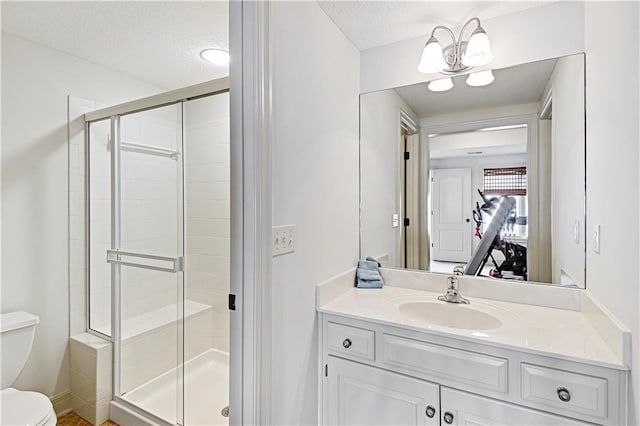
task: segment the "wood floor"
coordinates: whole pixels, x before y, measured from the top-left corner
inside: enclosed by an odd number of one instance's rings
[[[75,413],[72,412],[66,415],[59,417],[57,421],[57,426],[91,426],[91,424]],[[105,422],[100,426],[118,426],[117,424],[109,420]]]

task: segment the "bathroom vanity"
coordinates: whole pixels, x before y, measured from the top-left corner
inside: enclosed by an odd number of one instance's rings
[[[444,425],[527,425],[626,424],[626,415],[629,335],[581,290],[495,282],[476,278],[461,278],[461,293],[471,300],[470,306],[439,302],[436,297],[445,291],[443,276],[426,273],[384,270],[386,285],[383,289],[357,289],[352,287],[352,271],[320,285],[317,294],[320,357],[319,372],[320,423],[328,425]],[[537,306],[516,301],[532,290],[539,293]],[[489,298],[476,297],[484,290]],[[570,305],[561,310],[559,304]]]

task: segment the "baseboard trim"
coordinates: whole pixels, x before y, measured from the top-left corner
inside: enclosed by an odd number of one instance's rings
[[[62,416],[71,412],[72,411],[71,396],[71,391],[67,391],[60,394],[54,396],[50,398],[55,412],[58,417]]]

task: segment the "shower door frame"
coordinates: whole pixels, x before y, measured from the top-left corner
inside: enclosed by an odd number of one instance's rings
[[[225,77],[109,107],[94,111],[85,114],[85,143],[88,147],[90,135],[89,128],[91,123],[110,119],[113,149],[111,162],[112,172],[111,178],[112,196],[112,245],[110,255],[114,248],[113,244],[119,245],[119,236],[120,216],[119,212],[121,180],[120,172],[119,125],[120,117],[127,115],[177,104],[205,97],[228,93],[230,89],[229,78]],[[138,415],[158,424],[168,424],[165,420],[129,402],[120,396],[120,383],[121,331],[120,325],[121,317],[121,307],[119,267],[120,260],[108,255],[112,269],[111,336],[107,336],[88,327],[89,319],[87,315],[87,331],[112,341],[113,347],[112,378],[113,400]],[[230,351],[243,347],[242,337],[242,324],[231,316]],[[180,272],[184,253],[178,253],[178,258],[172,259],[167,258],[162,260],[174,261],[173,271],[166,272]],[[231,382],[241,383],[242,378],[233,377],[234,373],[238,373],[243,377],[243,371],[230,371],[229,387],[232,394]],[[230,285],[230,293],[238,293],[237,287],[242,285],[232,278]],[[177,368],[181,369],[184,364],[184,359],[178,355]],[[184,327],[184,312],[179,308],[178,316]],[[87,223],[86,248],[90,247],[90,236]],[[86,205],[88,219],[89,199],[88,186],[87,184]],[[180,166],[178,173],[182,173],[181,183],[184,179],[184,168]],[[243,275],[233,271],[234,266],[232,263],[232,275],[237,277]],[[88,161],[89,149],[87,149],[87,179],[89,175]],[[232,198],[235,198],[234,184],[232,179]],[[178,189],[179,194],[183,194],[184,184]],[[89,306],[90,291],[87,291],[87,306]],[[86,282],[89,283],[89,268],[87,268]],[[180,298],[184,299],[184,292],[179,290]],[[178,330],[178,341],[184,330]],[[185,422],[178,411],[177,418]],[[184,408],[182,402],[178,401],[178,407]],[[178,386],[185,386],[181,379]],[[232,168],[235,161],[232,157]],[[184,202],[185,198],[178,196]],[[183,395],[183,390],[177,395]],[[234,220],[232,215],[232,229]],[[138,257],[150,257],[144,255]]]

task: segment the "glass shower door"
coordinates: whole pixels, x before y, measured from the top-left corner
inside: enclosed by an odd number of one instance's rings
[[[111,265],[112,299],[119,302],[113,304],[112,336],[114,341],[114,395],[161,419],[174,424],[184,424],[184,392],[183,388],[184,332],[184,192],[182,102],[111,118],[111,222],[111,248],[107,252],[107,260]]]

